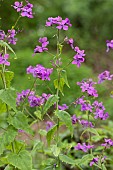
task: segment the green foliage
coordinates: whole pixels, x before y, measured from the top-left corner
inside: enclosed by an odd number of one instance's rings
[[[28,123],[28,120],[24,113],[20,112],[17,113],[13,116],[9,116],[8,118],[8,122],[9,124],[14,126],[16,129],[20,130],[21,129],[28,133],[33,134],[33,133]]]
[[[51,127],[47,133],[47,141],[49,146],[52,139],[53,138],[55,137],[53,137],[55,132],[56,132],[57,128],[57,125],[54,125],[52,128]]]
[[[46,113],[50,107],[56,103],[59,99],[60,98],[56,95],[51,95],[45,104],[43,108],[43,115],[46,114]]]
[[[73,135],[73,127],[71,117],[69,113],[65,111],[59,110],[57,111],[56,109],[55,114],[67,127],[70,131],[71,135],[72,137]]]
[[[8,126],[6,131],[4,132],[0,138],[0,155],[1,155],[8,145],[12,143],[10,142],[13,142],[17,134],[17,130],[15,130],[12,126]]]
[[[32,170],[32,160],[31,156],[29,152],[25,150],[23,150],[18,153],[19,154],[14,153],[10,153],[7,158],[10,165],[12,165],[20,170]]]
[[[11,108],[16,112],[17,111],[16,106],[16,93],[15,89],[11,88],[7,89],[3,90],[5,89],[0,90],[0,100],[5,103],[9,106],[11,107],[9,108]]]

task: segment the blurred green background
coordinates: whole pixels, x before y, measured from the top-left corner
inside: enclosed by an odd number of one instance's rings
[[[54,54],[56,51],[56,42],[54,37],[53,39],[53,35],[56,34],[56,31],[57,30],[45,27],[45,23],[48,17],[52,17],[61,16],[64,20],[67,16],[71,20],[72,26],[68,31],[62,31],[61,38],[66,36],[74,38],[75,42],[75,45],[85,50],[86,56],[85,64],[82,65],[80,69],[79,69],[74,65],[69,66],[68,73],[68,78],[70,83],[71,89],[69,89],[66,87],[64,88],[66,97],[63,99],[62,97],[61,103],[65,102],[68,104],[77,98],[81,94],[81,90],[76,84],[77,81],[81,81],[83,78],[88,78],[93,77],[96,82],[98,74],[105,70],[109,70],[112,73],[112,66],[113,52],[106,53],[106,41],[107,39],[111,40],[113,37],[113,18],[112,14],[113,0],[56,0],[29,0],[34,6],[33,11],[34,15],[34,19],[22,18],[18,23],[16,29],[22,31],[17,35],[18,39],[17,45],[12,47],[15,51],[17,55],[18,59],[14,61],[13,56],[10,60],[11,62],[11,66],[9,69],[15,72],[15,76],[13,80],[12,84],[19,92],[23,89],[29,88],[34,80],[26,74],[26,68],[30,65],[35,65],[39,63],[43,64],[46,67],[52,67],[50,61],[52,60],[51,56],[46,53],[40,54],[36,54],[36,56],[32,57],[33,51],[37,43],[38,38],[43,36],[47,36],[50,41],[49,48]],[[5,32],[13,26],[15,22],[18,17],[18,13],[13,9],[12,5],[14,4],[15,0],[0,0],[0,29],[6,30]],[[112,104],[113,100],[110,96],[110,91],[112,91],[112,86],[111,82],[107,82],[97,86],[100,96],[99,100],[102,100],[105,104],[108,110],[112,116],[113,104]],[[75,55],[70,48],[67,46],[63,49],[63,53],[62,57],[64,61],[64,65]],[[48,92],[47,88],[40,81],[38,89],[40,95],[43,91]],[[52,79],[53,81],[57,73],[53,73]],[[49,87],[53,88],[53,84],[49,83]]]

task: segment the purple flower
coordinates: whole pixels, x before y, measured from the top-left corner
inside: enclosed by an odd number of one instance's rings
[[[94,157],[90,163],[90,166],[94,165],[92,164],[97,164],[99,160],[98,156],[97,158],[96,156],[95,159]]]
[[[95,126],[91,123],[93,122],[89,122],[86,120],[80,120],[80,124],[84,127],[88,127],[93,128]]]
[[[18,132],[20,133],[24,133],[25,131],[21,129],[19,129]]]
[[[89,152],[87,151],[91,149],[95,146],[93,145],[89,145],[91,144],[86,145],[85,143],[81,144],[79,143],[73,148],[76,150],[82,150],[84,152]]]
[[[16,11],[19,12],[21,11],[23,6],[23,2],[19,2],[17,1],[13,4],[15,5],[11,5],[15,8],[14,9],[18,10]]]
[[[112,80],[113,78],[113,73],[111,76],[109,71],[106,71],[102,72],[100,75],[99,73],[98,80],[99,78],[98,84],[100,84],[105,80]]]
[[[17,1],[13,4],[15,5],[12,5],[15,10],[16,8],[17,12],[20,12],[21,16],[24,17],[33,18],[32,7],[33,9],[33,4],[32,4],[27,1],[26,0],[27,3],[24,7],[22,2],[20,2]]]
[[[80,118],[77,118],[76,115],[74,115],[71,117],[72,123],[73,124],[74,124],[78,123]]]
[[[51,121],[47,121],[46,123],[47,127],[46,125],[46,130],[49,131],[50,129],[51,127],[52,129],[53,123]]]
[[[75,102],[76,104],[80,104],[81,105],[85,103],[87,101],[83,99],[86,97],[84,96],[80,97],[82,98],[78,98]]]
[[[28,100],[30,107],[34,107],[43,105],[43,101],[41,97],[38,97],[31,95],[28,97]]]
[[[82,90],[82,92],[86,92],[91,96],[98,97],[97,90],[92,86],[97,83],[95,82],[93,82],[92,79],[87,80],[85,83],[84,79],[82,82],[77,82],[77,86],[78,84]]]
[[[17,38],[15,38],[16,34],[17,34],[15,30],[13,29],[9,30],[8,29],[8,34],[6,38],[7,38],[9,44],[17,45],[16,44]]]
[[[21,16],[24,17],[33,18],[32,7],[33,9],[33,4],[32,4],[28,2],[27,5],[22,8],[21,9]]]
[[[103,146],[107,148],[111,147],[112,145],[113,147],[113,140],[109,139],[104,139],[105,143],[101,144],[101,146]]]
[[[47,22],[46,20],[46,26],[48,27],[53,25],[57,25],[56,28],[60,30],[63,29],[64,30],[68,30],[69,25],[71,28],[72,24],[71,25],[70,20],[67,18],[64,19],[64,20],[59,16],[54,18],[53,17],[49,17],[48,20]]]
[[[39,64],[37,65],[36,66],[36,67],[29,66],[27,69],[27,74],[32,74],[34,78],[35,77],[36,77],[42,80],[48,80],[49,81],[50,80],[50,76],[53,71],[53,68],[50,69],[48,68],[43,67],[43,66]]]
[[[107,47],[106,53],[107,52],[108,52],[110,48],[113,49],[113,40],[108,40],[106,41],[107,45],[106,43]]]
[[[60,110],[64,110],[68,109],[68,106],[65,104],[64,103],[61,107],[59,104],[58,109]]]
[[[85,50],[80,50],[79,47],[75,47],[74,51],[78,53],[73,57],[74,59],[72,62],[72,64],[76,64],[78,66],[76,67],[80,67],[81,63],[84,62],[85,59],[83,57],[85,56],[84,51]]]
[[[68,37],[67,37],[63,40],[66,42],[68,42],[66,43],[70,45],[73,50],[74,48],[74,44],[73,46],[74,42],[73,38],[68,39]]]
[[[30,95],[34,95],[34,92],[32,91],[29,90],[31,89],[26,89],[28,90],[24,90],[20,93],[17,93],[17,98],[16,99],[18,107],[22,101],[23,102],[25,99],[26,98]]]
[[[0,40],[4,40],[5,36],[5,32],[2,30],[0,30]]]
[[[3,64],[7,66],[10,66],[10,62],[7,61],[8,57],[9,59],[9,54],[4,54],[4,56],[1,52],[0,55],[0,64]]]
[[[49,49],[45,47],[49,44],[49,41],[47,41],[47,37],[42,37],[44,38],[39,38],[39,42],[43,45],[41,46],[36,46],[35,50],[34,48],[34,53],[42,53],[43,51],[47,51]]]

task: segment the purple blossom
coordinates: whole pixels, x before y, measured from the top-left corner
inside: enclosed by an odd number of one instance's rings
[[[49,49],[45,47],[49,44],[49,41],[47,41],[47,37],[42,37],[44,38],[39,38],[39,42],[41,43],[41,46],[36,46],[35,50],[34,48],[34,53],[42,53],[43,51],[47,51]]]
[[[49,17],[48,20],[47,22],[46,20],[46,26],[48,27],[54,25],[56,25],[56,28],[60,30],[63,29],[64,30],[68,30],[68,27],[71,27],[73,25],[69,22],[71,21],[67,18],[64,19],[64,20],[59,16],[54,18],[53,17]]]
[[[102,102],[99,103],[98,101],[94,101],[92,105],[94,108],[94,116],[95,114],[94,118],[97,119],[98,119],[98,118],[102,120],[106,120],[109,116],[108,112],[105,112],[105,107],[104,107]]]
[[[73,50],[74,48],[74,44],[73,46],[74,42],[73,38],[68,39],[68,37],[67,37],[63,40],[66,42],[68,42],[66,43],[70,45]]]
[[[51,127],[52,129],[53,126],[53,122],[49,121],[47,121],[46,124],[46,130],[49,131]]]
[[[68,106],[65,104],[64,103],[61,107],[59,104],[58,109],[60,110],[64,110],[68,109]]]
[[[18,132],[20,133],[24,133],[25,131],[21,129],[19,129]]]
[[[85,50],[80,50],[79,47],[75,47],[74,51],[78,53],[73,57],[74,59],[72,62],[72,64],[76,64],[78,66],[76,67],[80,67],[81,63],[84,62],[85,59],[83,57],[85,56],[84,51]]]
[[[90,163],[90,167],[91,166],[94,164],[98,164],[99,159],[100,158],[96,157],[95,158],[94,157]]]
[[[30,2],[26,1],[28,3],[24,6],[23,7],[23,2],[19,2],[17,1],[13,4],[15,5],[12,5],[14,9],[18,10],[16,11],[21,13],[19,14],[23,17],[33,18],[32,7],[33,9],[33,4],[29,3]]]
[[[102,72],[100,75],[99,73],[98,80],[99,78],[98,84],[100,84],[105,80],[112,80],[113,78],[113,73],[111,76],[109,71],[106,71]]]
[[[7,38],[9,44],[17,45],[16,44],[17,38],[15,38],[16,34],[17,34],[15,30],[13,29],[9,30],[8,29],[8,34],[6,38]]]
[[[16,101],[18,106],[21,105],[19,104],[25,100],[25,98],[26,98],[30,95],[34,95],[34,92],[32,91],[29,90],[31,89],[26,89],[28,90],[24,90],[20,93],[17,93],[17,96]]]
[[[86,92],[91,96],[98,97],[97,90],[92,86],[97,83],[95,82],[93,82],[92,79],[90,79],[86,81],[83,80],[82,82],[77,82],[77,86],[78,84],[82,90],[82,92]]]
[[[87,151],[91,149],[95,146],[93,145],[89,145],[91,144],[86,145],[85,143],[81,144],[79,143],[73,148],[76,150],[82,150],[84,152],[89,152]]]
[[[74,115],[71,117],[72,123],[73,124],[74,124],[78,123],[80,118],[77,118],[76,115]]]
[[[92,124],[93,123],[86,120],[80,120],[80,124],[84,127],[87,127],[94,128],[94,125]]]
[[[0,30],[0,40],[4,40],[5,36],[5,32],[2,30]]]
[[[27,5],[21,8],[21,16],[24,17],[33,18],[32,7],[33,9],[33,4],[32,4],[28,2],[27,1]]]
[[[36,77],[42,80],[46,80],[50,81],[50,76],[53,71],[53,68],[49,69],[50,68],[46,68],[39,64],[37,65],[36,66],[36,67],[29,66],[27,69],[27,74],[32,74],[34,78],[35,77]]]
[[[81,104],[81,111],[88,111],[92,112],[92,108],[94,108],[88,103],[83,103],[85,104]]]
[[[85,103],[87,101],[83,99],[86,97],[84,96],[80,97],[82,98],[78,98],[75,102],[76,104],[80,104],[81,105]]]
[[[7,66],[10,66],[10,62],[7,61],[8,57],[9,59],[9,54],[4,54],[4,56],[1,52],[0,55],[0,64],[3,64]]]
[[[38,106],[43,105],[43,101],[41,97],[33,96],[35,95],[30,95],[29,97],[28,95],[28,100],[30,107],[34,107]]]
[[[104,139],[105,143],[101,144],[101,146],[103,146],[107,148],[111,147],[112,145],[113,147],[113,140],[109,139]]]
[[[107,52],[108,52],[110,48],[113,49],[113,40],[108,40],[106,41],[107,45],[106,43],[107,47],[106,53]]]
[[[19,2],[17,1],[13,4],[15,5],[11,5],[15,8],[14,9],[18,10],[16,11],[19,12],[21,11],[23,6],[23,2]]]

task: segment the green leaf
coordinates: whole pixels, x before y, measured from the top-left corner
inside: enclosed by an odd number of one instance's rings
[[[50,143],[54,134],[57,129],[57,125],[54,125],[52,128],[51,127],[47,133],[47,142],[49,146],[50,144]]]
[[[12,126],[8,126],[7,131],[6,131],[1,135],[0,140],[0,153],[1,155],[6,148],[6,146],[7,146],[12,142],[13,142],[17,134],[17,130],[15,130]]]
[[[79,164],[83,165],[84,164],[85,165],[89,163],[89,160],[90,162],[93,158],[93,155],[92,154],[88,154],[84,156],[83,156]]]
[[[59,110],[57,111],[56,109],[55,113],[58,118],[65,124],[70,131],[71,132],[71,136],[73,136],[73,129],[74,131],[73,127],[71,117],[69,113],[65,111]]]
[[[8,89],[10,86],[10,84],[14,76],[14,72],[10,71],[6,71],[5,74],[6,85]]]
[[[51,147],[52,152],[55,157],[59,157],[58,156],[60,153],[60,148],[56,145],[52,145],[52,149]]]
[[[83,134],[87,132],[93,133],[94,134],[98,136],[99,137],[100,136],[96,129],[92,128],[88,128],[86,129],[82,132],[81,136],[81,138]]]
[[[41,112],[42,111],[38,110],[34,112],[35,116],[39,119],[42,120],[42,117]]]
[[[71,158],[66,155],[61,154],[60,153],[59,158],[62,162],[64,162],[68,164],[75,165],[76,164],[74,159]]]
[[[104,164],[102,164],[102,170],[107,170]]]
[[[19,112],[13,116],[9,116],[8,119],[8,123],[12,125],[17,129],[19,129],[17,130],[21,129],[28,133],[33,134],[33,133],[28,123],[28,120],[24,113],[20,112]]]
[[[7,165],[4,170],[14,170],[14,167],[10,165]]]
[[[70,88],[68,81],[67,76],[66,70],[62,70],[62,71],[61,75],[64,80],[65,84]]]
[[[58,100],[59,99],[57,95],[51,95],[47,101],[46,102],[43,109],[43,115],[47,112],[50,107],[55,104]]]
[[[7,112],[6,104],[1,100],[0,101],[0,113],[3,113]]]
[[[60,80],[56,79],[54,81],[54,85],[55,89],[57,89],[63,94],[61,95],[65,95],[63,93],[63,88],[65,83],[64,78],[60,78]]]
[[[44,143],[39,140],[36,140],[32,150],[32,152],[36,152],[38,150],[42,150]]]
[[[42,129],[41,129],[38,131],[40,135],[45,136],[47,135],[47,131]]]
[[[20,154],[12,153],[9,154],[7,160],[8,158],[9,164],[10,164],[14,166],[20,170],[32,170],[32,160],[31,156],[29,152],[25,150],[23,150],[18,153]]]
[[[0,46],[3,47],[7,47],[15,56],[15,60],[17,57],[13,49],[11,48],[9,44],[8,44],[2,40],[0,40]]]
[[[0,90],[0,99],[9,106],[11,107],[9,108],[11,108],[16,112],[17,112],[16,107],[16,91],[12,88],[7,88],[9,89],[4,89]]]

